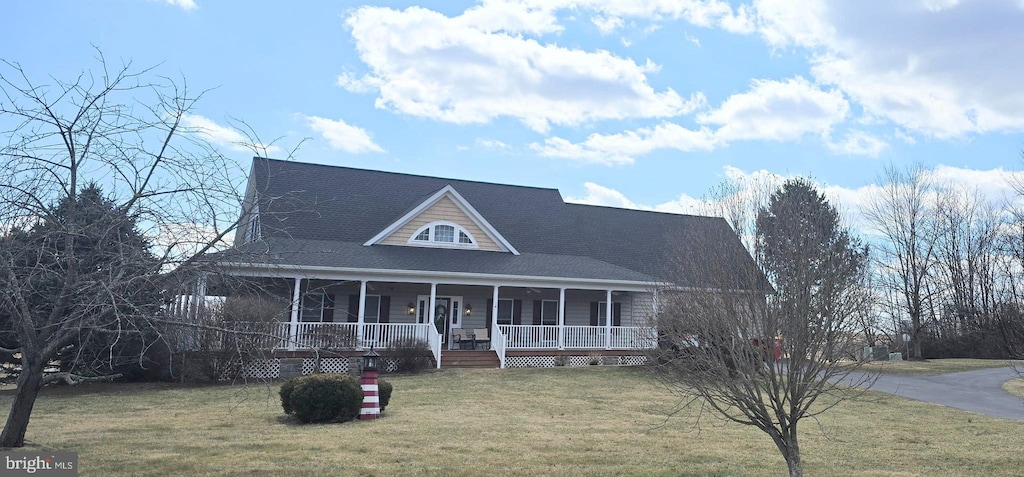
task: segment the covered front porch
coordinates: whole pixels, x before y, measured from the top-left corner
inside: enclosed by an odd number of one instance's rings
[[[598,351],[636,351],[656,346],[656,335],[650,319],[656,305],[656,295],[647,284],[580,283],[571,281],[530,283],[514,280],[497,283],[466,277],[454,281],[451,277],[425,277],[418,280],[403,276],[367,277],[327,276],[308,274],[301,276],[250,277],[260,281],[259,292],[282,307],[281,320],[260,326],[269,327],[264,345],[278,352],[299,352],[303,350],[342,350],[387,349],[422,342],[429,350],[438,368],[442,366],[442,353],[457,353],[464,350],[488,350],[496,355],[499,367],[506,367],[510,357],[531,356],[587,356]]]

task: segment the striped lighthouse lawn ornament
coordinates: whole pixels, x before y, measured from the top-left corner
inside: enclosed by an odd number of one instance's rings
[[[364,397],[359,417],[360,420],[370,420],[380,418],[380,409],[378,379],[378,366],[380,355],[371,348],[364,356],[364,365],[362,370],[360,382]]]

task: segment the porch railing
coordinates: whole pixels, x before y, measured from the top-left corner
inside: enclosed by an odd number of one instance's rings
[[[394,343],[418,340],[430,343],[430,338],[428,334],[429,325],[419,324],[365,323],[364,328],[362,346],[367,348],[371,347],[378,348],[388,348]]]
[[[362,342],[358,340],[358,324],[349,322],[335,323],[301,322],[296,325],[296,332],[294,338],[289,338],[289,323],[278,323],[279,344],[275,342],[277,347],[301,349],[306,348],[347,349],[368,348],[387,349],[403,341],[419,340],[427,343],[435,355],[439,354],[440,346],[439,342],[440,336],[436,331],[430,332],[433,327],[427,324],[375,323],[367,323],[363,325]]]
[[[499,361],[499,368],[505,368],[506,353],[507,345],[507,339],[501,328],[497,323],[493,323],[490,332],[491,347],[497,354]]]
[[[656,330],[651,327],[611,327],[611,349],[650,349],[657,347]]]
[[[296,334],[290,337],[290,323],[238,323],[231,324],[233,329],[244,332],[248,342],[262,348],[286,348],[295,349],[310,348],[343,349],[369,348],[386,349],[401,341],[418,340],[427,342],[436,360],[440,363],[441,336],[431,324],[372,323],[363,324],[362,343],[357,343],[358,324],[346,322],[337,323],[301,322],[296,325]],[[654,328],[640,327],[567,326],[562,327],[564,349],[647,349],[656,347],[656,333]],[[559,327],[555,325],[517,325],[493,324],[491,331],[491,347],[498,355],[500,363],[504,365],[506,349],[559,349]]]
[[[499,325],[499,328],[507,338],[507,348],[520,349],[524,348],[533,349],[558,349],[558,325]]]
[[[356,323],[331,323],[309,322],[301,322],[297,324],[294,346],[298,348],[322,348],[335,349],[356,348],[358,327]]]
[[[606,345],[606,328],[594,326],[564,326],[565,337],[563,346],[567,349],[604,349]]]
[[[237,322],[231,321],[212,324],[205,328],[179,327],[171,328],[166,331],[164,337],[173,349],[183,351],[244,349],[269,349],[287,346],[289,331],[289,323],[275,322]]]
[[[646,327],[627,327],[615,326],[608,328],[600,326],[565,326],[565,349],[603,349],[607,347],[611,349],[648,349],[656,347],[656,334],[654,328]],[[610,328],[610,340],[608,332]]]
[[[414,325],[419,326],[426,327],[429,345],[434,356],[437,370],[441,368],[441,360],[442,338],[441,334],[437,332],[436,327],[431,324],[425,324],[421,325]]]

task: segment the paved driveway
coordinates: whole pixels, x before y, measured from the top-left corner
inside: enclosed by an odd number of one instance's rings
[[[951,407],[998,417],[1024,421],[1024,399],[1012,395],[1004,391],[1001,386],[1006,381],[1019,377],[1016,371],[1010,367],[1003,367],[927,376],[881,375],[870,389],[916,400],[945,405]]]

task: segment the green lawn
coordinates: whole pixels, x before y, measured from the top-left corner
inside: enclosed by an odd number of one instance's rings
[[[917,361],[874,361],[863,364],[862,371],[876,371],[886,374],[917,375],[934,375],[989,368],[1008,366],[1010,362],[1006,360],[991,360],[981,359],[952,358]]]
[[[694,425],[698,410],[687,410],[667,420],[659,410],[671,407],[677,400],[633,369],[584,367],[523,370],[453,370],[416,376],[392,377],[395,393],[382,420],[329,425],[297,426],[282,417],[274,385],[187,387],[168,384],[108,384],[77,388],[48,388],[38,403],[27,435],[34,449],[79,451],[81,475],[566,475],[784,475],[786,466],[769,439],[755,430],[705,417],[699,428]],[[997,419],[869,392],[856,402],[844,403],[820,419],[803,422],[802,445],[807,475],[1019,475],[1024,465],[1024,423]]]
[[[1002,388],[1009,393],[1024,399],[1024,378],[1017,378],[1019,379],[1010,380],[1003,384]]]

